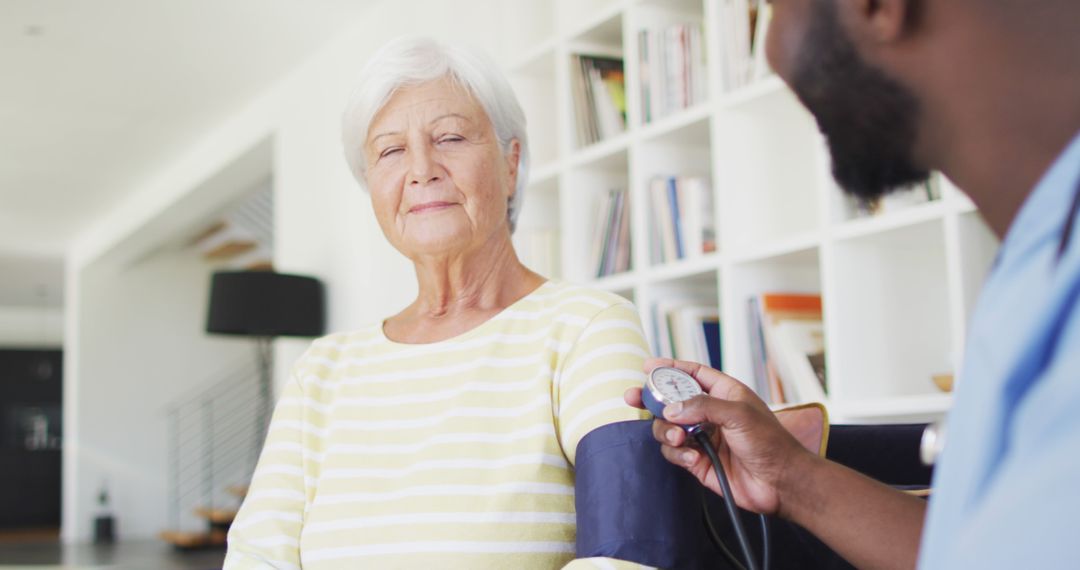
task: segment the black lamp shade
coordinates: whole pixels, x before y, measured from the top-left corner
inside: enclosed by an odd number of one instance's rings
[[[255,336],[294,336],[309,337],[322,335],[324,331],[324,294],[321,282],[311,277],[283,274],[270,271],[227,271],[214,273],[212,280],[207,325],[207,332],[214,333]]]

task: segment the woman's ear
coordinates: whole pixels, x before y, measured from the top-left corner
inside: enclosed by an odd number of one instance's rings
[[[508,178],[511,190],[508,197],[512,197],[517,187],[517,180],[519,173],[519,165],[521,150],[520,141],[516,138],[511,140],[506,156],[508,171]]]

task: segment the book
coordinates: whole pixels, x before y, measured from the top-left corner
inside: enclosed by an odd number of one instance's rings
[[[653,264],[666,263],[716,251],[716,229],[712,191],[707,179],[699,177],[672,177],[655,177],[650,183],[649,189],[651,208],[648,216],[655,244],[650,250]]]
[[[767,0],[757,0],[753,20],[752,48],[751,52],[752,60],[751,81],[758,81],[773,73],[766,57],[766,48],[767,34],[772,17],[772,3]]]
[[[825,402],[827,385],[825,379],[824,356],[825,347],[823,326],[820,320],[787,319],[776,323],[772,330],[774,356],[780,377],[785,386],[791,389],[795,400],[800,403],[817,402]]]
[[[602,258],[604,253],[604,242],[606,238],[605,230],[610,214],[610,193],[604,193],[597,200],[593,226],[593,237],[590,246],[590,254],[589,258],[590,268],[596,272],[597,265]]]
[[[705,363],[719,370],[723,366],[721,339],[721,327],[718,306],[706,300],[692,296],[685,296],[656,302],[652,307],[653,319],[653,350],[656,356]]]
[[[771,15],[771,6],[765,0],[719,0],[719,26],[721,58],[721,83],[723,92],[730,92],[746,86],[770,73],[764,53],[765,37]]]
[[[703,320],[701,324],[702,328],[704,344],[704,353],[708,355],[708,364],[714,369],[719,370],[723,370],[722,345],[721,329],[719,318],[715,319]]]
[[[595,276],[602,277],[630,270],[631,257],[629,223],[629,199],[626,191],[621,189],[612,189],[598,198],[593,238],[591,249],[590,265]]]
[[[705,101],[707,97],[705,60],[701,25],[693,23],[682,23],[660,28],[642,29],[638,34],[639,55],[638,63],[641,82],[641,100],[643,122],[648,123]]]
[[[672,177],[668,179],[665,188],[669,205],[669,209],[673,224],[673,235],[675,243],[676,259],[683,259],[686,255],[686,250],[684,244],[684,231],[682,221],[682,217],[678,205],[678,195],[677,178]]]
[[[759,297],[755,295],[750,297],[747,301],[748,307],[748,336],[751,354],[751,361],[753,372],[753,381],[752,386],[756,393],[766,402],[777,403],[784,401],[782,394],[776,394],[770,385],[767,367],[767,356],[765,352],[764,333],[762,323]]]
[[[748,302],[749,336],[754,375],[754,390],[771,404],[800,403],[823,400],[827,392],[827,374],[824,367],[825,342],[822,321],[821,295],[798,293],[764,293],[752,297]]]
[[[656,177],[650,183],[650,199],[652,207],[650,212],[653,219],[652,227],[656,229],[657,239],[660,245],[659,257],[652,260],[656,263],[662,263],[678,259],[677,243],[675,238],[674,213],[671,208],[667,193],[667,178]]]
[[[627,192],[623,192],[621,206],[622,213],[617,231],[616,245],[613,254],[613,264],[612,273],[629,271],[631,264],[630,214],[628,201],[629,199]]]
[[[626,128],[626,110],[625,81],[622,59],[581,55],[572,55],[571,70],[571,92],[576,119],[575,123],[579,145],[586,146],[621,134]]]

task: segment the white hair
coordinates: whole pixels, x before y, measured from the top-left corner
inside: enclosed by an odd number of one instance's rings
[[[363,68],[358,84],[349,99],[343,116],[342,138],[346,159],[356,180],[365,188],[366,159],[363,151],[372,119],[385,105],[397,89],[445,78],[464,88],[482,107],[491,123],[503,153],[509,153],[513,139],[520,144],[516,186],[508,207],[508,221],[512,232],[523,203],[529,168],[529,150],[525,115],[507,79],[489,57],[477,50],[445,44],[429,38],[417,37],[401,37],[383,46]]]

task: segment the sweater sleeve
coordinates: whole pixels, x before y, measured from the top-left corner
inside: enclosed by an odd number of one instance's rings
[[[318,435],[309,425],[306,410],[304,391],[294,371],[275,409],[264,446],[254,473],[248,493],[228,534],[228,548],[223,570],[267,569],[300,569],[299,540],[310,492],[305,483],[306,458],[309,454],[310,438]]]
[[[635,308],[626,302],[606,308],[594,316],[586,326],[573,346],[558,375],[556,401],[558,405],[557,422],[559,441],[569,461],[574,464],[578,442],[589,432],[605,424],[646,418],[645,413],[629,406],[622,400],[626,388],[643,385],[644,380],[643,363],[648,354],[647,346]],[[594,557],[575,559],[564,566],[562,570],[629,570],[649,568],[636,563],[609,558]]]
[[[622,398],[626,388],[643,385],[645,377],[643,370],[644,361],[648,354],[647,346],[636,310],[630,303],[621,303],[603,309],[590,320],[577,339],[556,376],[554,401],[556,405],[556,425],[560,443],[567,458],[573,465],[578,443],[587,434],[596,428],[609,423],[646,418],[645,412],[628,406]]]

